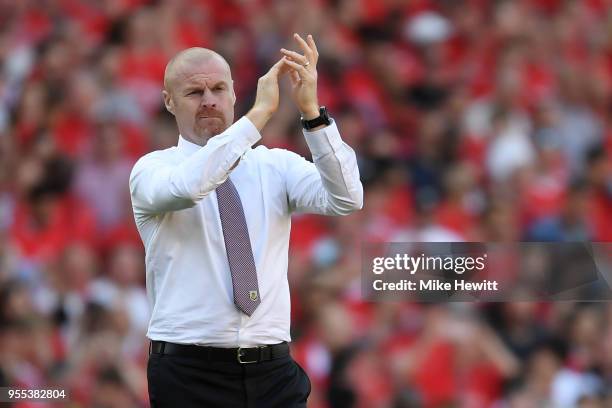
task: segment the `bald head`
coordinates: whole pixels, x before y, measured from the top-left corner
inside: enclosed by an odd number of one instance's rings
[[[204,48],[190,48],[180,52],[170,60],[166,67],[164,78],[164,89],[162,93],[167,110],[175,116],[180,133],[186,139],[203,146],[208,139],[222,132],[233,123],[234,111],[234,104],[236,99],[229,65],[223,57],[214,51]]]
[[[231,81],[231,72],[229,64],[221,55],[214,51],[206,48],[198,47],[192,47],[179,52],[170,60],[166,66],[164,77],[164,87],[168,92],[175,85],[177,80],[188,78],[197,68],[210,62],[220,64],[222,69],[225,68]]]

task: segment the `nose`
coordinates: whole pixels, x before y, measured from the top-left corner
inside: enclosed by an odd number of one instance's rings
[[[202,108],[208,108],[208,109],[212,108],[216,108],[216,101],[213,94],[210,90],[206,89],[202,94],[201,105]]]

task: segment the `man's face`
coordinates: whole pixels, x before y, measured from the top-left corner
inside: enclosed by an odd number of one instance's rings
[[[175,116],[180,133],[188,140],[197,144],[204,145],[208,139],[222,132],[233,123],[235,96],[230,70],[226,63],[218,58],[213,57],[205,59],[196,59],[178,63],[172,78],[164,92],[164,97],[166,105]]]

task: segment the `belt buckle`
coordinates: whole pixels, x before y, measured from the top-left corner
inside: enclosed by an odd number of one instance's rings
[[[253,360],[249,361],[241,359],[244,357],[244,352],[242,347],[238,347],[237,352],[237,361],[241,364],[247,364],[256,363],[259,361],[257,360]],[[261,347],[256,347],[259,348]]]

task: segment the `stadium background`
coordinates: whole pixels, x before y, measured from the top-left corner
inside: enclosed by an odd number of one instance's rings
[[[532,303],[468,304],[367,303],[359,300],[360,242],[404,240],[430,241],[612,241],[612,9],[608,0],[456,1],[339,0],[289,1],[2,0],[0,8],[0,383],[26,388],[65,386],[72,396],[68,407],[146,407],[147,301],[144,289],[143,249],[133,223],[127,185],[130,167],[141,154],[176,144],[177,133],[172,117],[164,111],[160,91],[166,61],[179,49],[200,45],[220,51],[232,65],[238,102],[237,118],[251,106],[257,79],[279,56],[281,46],[295,48],[289,41],[293,32],[312,33],[319,44],[319,98],[335,117],[346,141],[357,150],[365,192],[364,210],[344,218],[294,216],[289,275],[292,287],[293,353],[314,382],[309,407],[612,407],[612,308],[609,303]],[[287,148],[308,155],[299,127],[298,114],[285,94],[281,108],[263,132],[266,146]],[[20,402],[18,408],[42,406]]]

